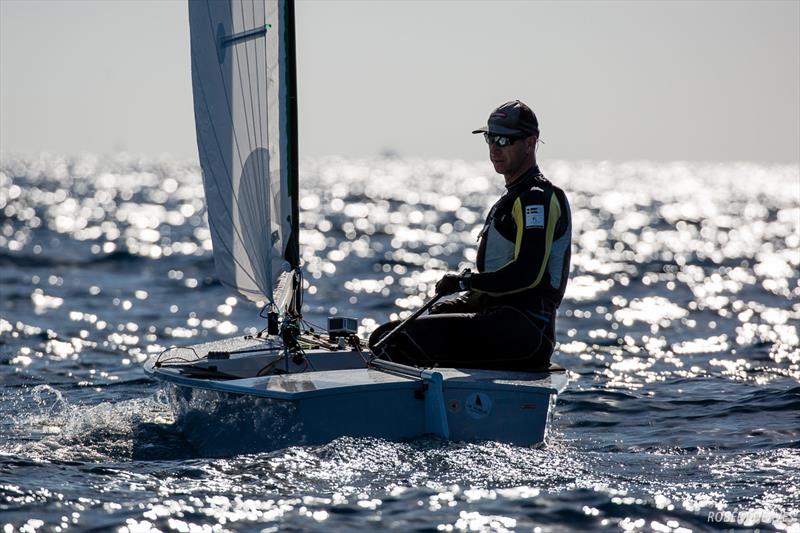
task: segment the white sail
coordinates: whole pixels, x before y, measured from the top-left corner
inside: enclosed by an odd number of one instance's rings
[[[254,301],[271,301],[275,281],[279,275],[294,266],[289,248],[297,238],[293,233],[292,187],[296,189],[296,174],[292,176],[296,115],[292,113],[294,75],[293,38],[293,21],[287,17],[290,7],[285,0],[189,0],[192,78],[197,139],[217,274],[222,282]]]

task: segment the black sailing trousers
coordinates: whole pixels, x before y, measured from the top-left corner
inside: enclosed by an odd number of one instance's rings
[[[554,346],[554,319],[546,321],[533,315],[528,311],[510,306],[491,307],[479,313],[450,313],[425,315],[409,323],[386,343],[373,352],[380,358],[408,365],[427,367],[453,367],[498,370],[537,371],[547,369]],[[377,341],[400,323],[396,321],[381,325],[370,337],[369,343],[371,350]]]

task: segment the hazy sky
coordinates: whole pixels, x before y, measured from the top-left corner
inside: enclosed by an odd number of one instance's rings
[[[485,158],[485,143],[468,132],[485,122],[489,110],[508,99],[520,98],[537,111],[545,144],[539,158],[626,160],[630,159],[800,162],[800,1],[675,2],[375,1],[297,0],[300,134],[301,156],[372,155],[390,147],[403,155],[474,159]],[[105,153],[120,150],[196,158],[191,92],[187,5],[182,1],[42,1],[0,0],[0,149],[9,152]]]

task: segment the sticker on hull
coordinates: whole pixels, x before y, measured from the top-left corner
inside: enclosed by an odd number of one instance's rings
[[[466,412],[471,418],[478,419],[484,418],[491,413],[492,405],[491,397],[484,393],[473,393],[467,397],[464,407]]]

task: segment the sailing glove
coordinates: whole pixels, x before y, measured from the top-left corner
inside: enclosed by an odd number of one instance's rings
[[[445,301],[439,302],[433,305],[430,310],[430,314],[466,313],[474,313],[479,311],[480,307],[476,298],[470,292],[459,297]]]
[[[465,290],[461,286],[461,279],[459,275],[453,274],[445,274],[436,285],[435,290],[437,295],[444,296]]]

